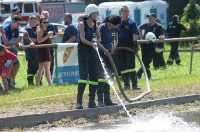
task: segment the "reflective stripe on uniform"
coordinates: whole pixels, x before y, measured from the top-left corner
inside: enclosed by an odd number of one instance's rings
[[[96,33],[93,33],[93,37],[97,36],[96,35]]]
[[[87,85],[88,81],[89,80],[83,80],[79,79],[78,83],[86,83]]]
[[[94,85],[98,85],[98,82],[90,81],[89,80],[89,84]]]
[[[33,76],[34,78],[34,74],[27,74],[27,77]]]
[[[98,82],[91,81],[85,80],[81,80],[81,79],[77,82],[79,83],[83,83],[87,84],[88,83],[92,85],[98,85]]]
[[[107,79],[101,79],[103,78],[99,79],[98,78],[98,82],[106,82],[107,83],[108,82]]]
[[[120,74],[123,74],[133,72],[136,70],[134,69],[128,69],[120,72],[122,73]]]
[[[161,48],[157,48],[156,46],[155,51],[158,53],[164,52],[162,51],[165,49]]]

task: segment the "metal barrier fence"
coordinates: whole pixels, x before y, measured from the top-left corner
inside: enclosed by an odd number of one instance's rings
[[[56,81],[58,85],[58,72],[57,65],[58,67],[57,58],[57,46],[59,45],[55,44],[43,44],[41,45],[36,45],[33,47],[28,45],[21,47],[23,48],[17,47],[5,47],[8,49],[23,49],[36,48],[40,48],[53,47],[55,52],[55,57],[54,55],[55,63],[55,69]],[[122,89],[122,87],[119,81],[119,77],[117,80],[117,81],[119,88],[122,94],[127,101],[132,102],[140,99],[143,98],[143,97],[151,92],[150,87],[148,81],[148,79],[146,80],[147,84],[147,91],[138,96],[138,97],[130,99],[124,92]],[[196,41],[199,39],[196,37],[186,37],[184,38],[175,38],[160,40],[156,40],[155,44],[156,43],[163,42],[173,42],[188,41],[193,43],[191,44],[194,45],[194,41]],[[192,65],[193,57],[194,47],[192,46],[191,51],[190,64],[190,68],[189,72],[191,75],[192,69]],[[147,43],[152,43],[148,40],[138,40],[138,44]],[[127,50],[129,51],[131,50],[124,47],[122,47],[122,50]],[[115,65],[114,67],[116,76],[118,75]],[[105,50],[99,43],[98,45],[100,48]],[[114,63],[110,58],[110,60],[112,64],[113,66],[114,64]],[[140,60],[138,55],[136,53],[137,58]],[[144,67],[142,62],[140,62],[143,67]],[[130,51],[132,52],[134,52],[135,51]],[[146,71],[146,69],[143,70]],[[147,79],[147,74],[146,77]]]

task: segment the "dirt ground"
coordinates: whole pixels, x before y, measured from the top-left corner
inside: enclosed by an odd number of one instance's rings
[[[71,98],[66,98],[65,96],[61,97],[56,100],[47,99],[48,101],[38,103],[36,99],[34,103],[30,103],[26,101],[24,102],[16,102],[16,104],[12,106],[5,106],[0,108],[0,112],[1,118],[15,116],[32,114],[43,113],[47,113],[61,111],[71,110],[75,109],[76,97]],[[178,87],[171,89],[167,88],[157,89],[152,90],[152,92],[141,100],[139,101],[146,101],[171,97],[188,95],[199,94],[200,94],[199,88],[198,84],[197,86],[183,87]],[[200,103],[197,101],[198,102],[181,105],[176,106],[176,105],[157,106],[148,108],[146,109],[138,109],[140,108],[130,110],[130,113],[132,113],[132,115],[137,115],[144,112],[151,112],[159,109],[162,111],[186,111],[192,108],[199,109],[200,109]],[[93,121],[95,122],[96,118],[91,119],[87,119],[83,118],[76,120],[74,120],[70,118],[66,118],[62,120],[55,123],[51,123],[47,122],[48,123],[35,127],[27,129],[33,131],[37,130],[36,131],[44,127],[46,129],[57,126],[74,126],[78,124],[85,124],[90,122]],[[111,120],[117,118],[122,118],[127,117],[126,113],[123,110],[118,113],[107,115],[103,115],[98,117],[98,121],[101,120]],[[125,91],[130,97],[134,97],[140,94],[146,90],[145,89],[136,91],[132,90]],[[87,107],[88,95],[87,92],[84,96],[84,105],[83,103],[85,110]],[[117,103],[120,104],[116,97],[112,94],[112,100]],[[121,94],[119,94],[120,97],[126,105],[127,104],[129,103],[123,98]],[[14,129],[14,131],[18,131],[18,130],[19,129]],[[22,131],[22,129],[19,130],[20,131]]]
[[[66,97],[66,95],[62,95],[64,96],[59,96],[59,98],[55,100],[51,100],[51,98],[47,98],[43,103],[42,99],[35,100],[30,103],[29,101],[20,101],[15,103],[15,105],[8,106],[4,106],[0,108],[0,114],[1,118],[5,117],[9,117],[18,115],[24,115],[42,113],[48,113],[52,112],[61,111],[71,110],[75,109],[76,101],[76,96]],[[156,89],[152,90],[151,93],[146,96],[139,101],[148,101],[158,99],[173,97],[178,96],[183,96],[187,95],[200,94],[199,86],[189,86],[191,87],[185,86],[187,87],[176,87],[172,89],[168,88]],[[139,95],[147,89],[143,89],[141,90],[131,90],[125,91],[130,98],[135,97]],[[87,108],[88,98],[88,93],[85,93],[84,96],[83,105],[85,109]],[[113,102],[118,102],[116,103],[120,104],[119,100],[115,97],[113,93],[112,93],[111,97],[112,97]],[[118,93],[124,104],[128,104],[128,103],[123,97],[120,93]]]

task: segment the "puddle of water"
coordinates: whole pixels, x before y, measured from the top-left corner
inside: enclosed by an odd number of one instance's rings
[[[102,122],[91,124],[88,126],[77,127],[71,128],[54,128],[50,130],[50,132],[67,131],[73,131],[92,132],[119,132],[123,131],[134,132],[184,132],[199,132],[200,130],[200,126],[197,124],[200,124],[199,120],[194,120],[191,122],[186,122],[185,119],[186,116],[187,118],[196,116],[198,112],[198,118],[195,119],[200,119],[200,111],[199,111],[193,116],[191,116],[194,112],[184,113],[184,117],[180,116],[183,114],[180,114],[176,116],[170,113],[164,113],[160,112],[160,113],[147,114],[141,115],[137,117],[133,117],[133,123],[128,119],[123,119],[113,122]]]

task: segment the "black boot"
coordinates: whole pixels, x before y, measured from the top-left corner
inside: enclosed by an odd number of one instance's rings
[[[131,73],[130,72],[130,76],[132,83],[132,89],[135,90],[140,90],[140,87],[138,86],[137,75],[135,71]]]
[[[98,107],[104,107],[105,105],[103,102],[103,91],[105,84],[104,82],[100,82],[99,81],[97,90],[98,102]]]
[[[96,108],[97,107],[95,101],[95,97],[97,86],[95,85],[91,85],[90,83],[89,88],[89,99],[88,108]]]
[[[110,88],[109,84],[105,84],[107,85],[104,87],[104,103],[106,106],[110,106],[117,105],[117,103],[113,103],[110,97]]]
[[[141,79],[143,71],[142,66],[137,72],[137,78]]]
[[[30,86],[34,85],[33,78],[33,76],[28,76],[27,79],[29,87]]]
[[[0,91],[4,90],[2,86],[1,85],[0,83]]]
[[[83,109],[82,102],[83,95],[85,88],[86,84],[82,83],[80,83],[79,82],[78,87],[77,100],[76,109]]]
[[[130,83],[128,74],[124,75],[122,75],[122,79],[124,83],[124,90],[126,90],[130,89]]]

